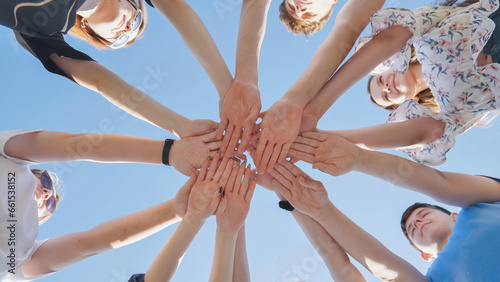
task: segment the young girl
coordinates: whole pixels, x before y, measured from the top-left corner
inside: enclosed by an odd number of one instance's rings
[[[69,32],[100,48],[117,49],[130,44],[142,33],[146,24],[146,12],[144,0],[77,0],[63,1],[49,0],[45,1],[15,0],[0,1],[0,24],[12,29],[15,33],[17,41],[40,61],[48,71],[64,76],[89,89],[97,92],[114,104],[129,113],[156,126],[175,133],[180,137],[197,136],[216,129],[218,125],[212,121],[204,120],[192,121],[165,107],[138,89],[127,83],[118,76],[85,54],[74,49],[65,41],[64,36]],[[232,77],[223,59],[205,26],[193,9],[183,1],[152,0],[147,3],[157,8],[178,30],[183,39],[209,75],[219,93],[225,95],[232,82]]]
[[[489,17],[499,8],[499,2],[494,0],[483,0],[465,7],[437,6],[426,6],[413,11],[397,8],[386,9],[379,11],[372,16],[373,34],[360,40],[360,47],[356,54],[342,67],[309,105],[309,112],[315,112],[316,122],[333,102],[346,90],[377,65],[371,74],[380,74],[371,78],[369,87],[374,101],[381,106],[391,108],[399,105],[391,114],[387,124],[352,130],[335,131],[331,132],[340,135],[355,143],[362,144],[372,148],[399,147],[414,159],[422,163],[436,165],[444,163],[446,152],[454,145],[456,136],[482,121],[500,107],[499,60],[494,56],[490,56],[496,37],[491,35],[500,31]],[[419,63],[410,63],[412,45],[414,46]],[[424,97],[428,87],[434,96],[435,103],[429,103],[429,99]],[[426,101],[424,105],[419,102],[422,98]]]

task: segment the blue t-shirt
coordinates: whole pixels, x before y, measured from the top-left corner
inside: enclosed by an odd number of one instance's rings
[[[476,281],[500,281],[500,202],[490,204],[486,203],[478,203],[467,209],[463,209],[458,215],[450,237],[442,252],[438,254],[438,258],[433,262],[426,275],[431,281],[447,282]]]

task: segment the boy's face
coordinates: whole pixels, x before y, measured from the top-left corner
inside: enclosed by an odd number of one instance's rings
[[[421,250],[425,253],[436,255],[438,252],[442,251],[452,233],[452,229],[455,223],[456,212],[449,215],[439,210],[427,207],[423,207],[415,210],[408,218],[406,225],[408,236],[413,243]]]

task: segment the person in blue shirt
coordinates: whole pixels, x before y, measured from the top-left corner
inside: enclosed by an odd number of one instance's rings
[[[412,265],[392,252],[377,240],[349,219],[330,202],[327,192],[322,183],[314,180],[303,172],[291,162],[277,165],[270,174],[273,178],[272,185],[295,209],[307,216],[307,220],[318,223],[315,228],[321,228],[337,243],[340,247],[336,251],[349,254],[377,277],[383,280],[400,281],[498,281],[500,277],[497,267],[500,250],[497,235],[500,231],[500,186],[500,180],[488,177],[440,171],[397,156],[362,149],[340,137],[318,132],[307,132],[296,139],[289,152],[289,156],[313,164],[313,168],[319,169],[334,176],[342,175],[354,170],[368,174],[408,189],[425,194],[440,202],[463,208],[459,213],[451,213],[437,206],[417,204],[409,208],[402,217],[402,227],[411,244],[421,252],[423,258],[433,262],[425,276]],[[347,259],[341,265],[337,264],[336,268],[339,273],[344,269],[352,269],[352,265]],[[347,281],[357,281],[362,280],[357,272],[355,278]]]

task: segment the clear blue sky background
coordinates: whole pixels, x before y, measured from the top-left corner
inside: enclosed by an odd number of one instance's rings
[[[98,94],[77,85],[66,79],[46,72],[38,61],[15,43],[11,30],[1,27],[0,32],[0,71],[1,95],[0,130],[37,128],[75,133],[102,131],[101,122],[111,123],[106,132],[141,136],[159,139],[172,138],[173,135],[117,110]],[[89,229],[108,220],[149,207],[172,198],[187,178],[169,167],[138,164],[102,164],[78,162],[70,164],[46,164],[41,167],[59,172],[65,184],[65,198],[55,216],[40,228],[39,240]],[[209,79],[170,24],[155,9],[149,9],[149,24],[142,38],[131,47],[115,51],[96,51],[83,42],[67,39],[74,47],[85,52],[135,86],[142,86],[149,69],[159,69],[170,74],[147,93],[165,105],[192,119],[203,118],[218,120],[218,96]],[[253,281],[331,281],[330,274],[290,214],[278,208],[276,196],[258,186],[246,223],[248,256]],[[326,186],[331,200],[354,221],[377,238],[391,250],[413,264],[425,274],[428,265],[406,241],[399,228],[399,218],[405,208],[416,201],[434,202],[427,197],[401,189],[374,178],[357,173],[334,178],[311,169],[309,165],[301,163],[303,169]],[[266,33],[261,52],[259,72],[263,111],[281,97],[305,69],[313,54],[332,28],[333,20],[307,42],[304,37],[288,34],[278,19],[278,7],[280,2],[271,3]],[[145,272],[161,248],[176,228],[172,226],[140,242],[90,258],[46,279],[46,281],[127,281],[131,274]],[[485,128],[475,128],[458,137],[456,146],[449,152],[447,163],[438,168],[442,170],[498,176],[498,168],[500,127],[494,122]],[[320,121],[319,129],[348,129],[383,123],[387,117],[387,112],[372,105],[368,99],[365,79],[344,95]],[[230,69],[234,71],[237,32],[241,1],[224,0],[190,2],[206,24]],[[207,281],[211,269],[215,232],[215,218],[210,218],[190,247],[173,281]],[[430,3],[430,1],[395,1],[386,2],[386,7],[404,7],[413,8]],[[357,264],[368,281],[378,280]],[[332,19],[346,1],[340,0],[335,9]],[[216,5],[226,5],[227,11],[217,13]]]

